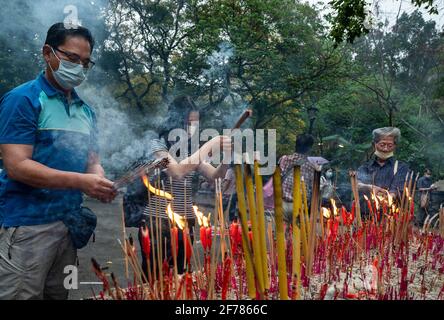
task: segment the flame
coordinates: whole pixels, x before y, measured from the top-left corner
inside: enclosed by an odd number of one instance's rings
[[[326,207],[321,207],[321,211],[323,216],[327,219],[328,219],[332,216],[331,215],[330,209],[324,208]]]
[[[142,178],[144,184],[149,191],[154,194],[160,197],[164,198],[168,200],[173,200],[173,196],[170,194],[166,192],[155,188],[151,185],[147,176],[145,174]]]
[[[367,202],[369,200],[367,196],[365,195],[363,195],[364,198]]]
[[[205,227],[209,227],[210,225],[210,221],[209,223],[210,219],[211,213],[209,213],[208,216],[209,217],[203,216],[202,221],[203,219],[203,226]]]
[[[375,202],[376,211],[377,210],[379,210],[379,200],[377,196],[372,192],[371,196],[373,201]]]
[[[392,207],[393,202],[393,198],[389,191],[386,191],[387,193],[388,206],[391,207]]]
[[[174,226],[175,223],[182,231],[184,229],[185,225],[185,218],[182,216],[173,212],[172,207],[171,209],[171,204],[168,204],[167,208],[166,212],[167,211],[168,216],[172,222],[173,226]]]
[[[196,217],[197,217],[198,222],[199,226],[202,226],[203,222],[203,217],[204,217],[203,213],[198,210],[198,206],[193,205],[192,207]]]
[[[338,209],[337,207],[334,199],[330,199],[333,209],[333,213],[335,217],[336,216],[339,214]]]
[[[210,224],[209,224],[211,213],[208,214],[208,217],[205,216],[202,212],[198,210],[198,206],[192,205],[193,209],[198,221],[199,226],[208,227],[209,227]]]

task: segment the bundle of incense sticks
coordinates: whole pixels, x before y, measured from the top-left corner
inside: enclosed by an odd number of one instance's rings
[[[244,297],[252,299],[379,299],[383,300],[402,299],[443,299],[444,287],[441,280],[444,273],[444,227],[444,210],[427,218],[422,231],[414,229],[412,224],[414,209],[413,202],[417,180],[412,173],[407,175],[402,193],[398,197],[400,201],[394,201],[388,192],[387,197],[372,193],[367,202],[372,215],[363,217],[359,224],[355,206],[359,200],[356,188],[356,177],[352,173],[351,180],[356,198],[350,212],[343,206],[339,209],[333,199],[331,209],[320,207],[319,183],[321,174],[316,169],[312,189],[312,199],[306,198],[307,190],[298,165],[294,169],[292,221],[284,221],[280,169],[273,174],[276,225],[274,235],[271,224],[265,225],[262,198],[262,179],[259,174],[259,164],[255,159],[254,170],[248,165],[235,165],[236,193],[239,204],[239,221],[232,222],[226,233],[227,221],[222,204],[221,180],[216,178],[214,225],[216,239],[211,243],[211,226],[201,234],[201,245],[206,252],[203,258],[196,252],[199,244],[190,247],[185,259],[187,266],[183,275],[177,274],[177,261],[171,267],[166,249],[162,251],[163,246],[172,245],[173,260],[175,253],[175,237],[162,239],[160,220],[156,211],[156,222],[143,230],[146,236],[156,241],[146,241],[143,249],[148,250],[151,244],[153,270],[146,276],[141,269],[131,237],[127,240],[125,230],[121,247],[133,276],[133,285],[129,284],[128,289],[120,289],[114,276],[111,283],[96,264],[93,269],[104,284],[100,297],[107,295],[110,299],[240,299]],[[177,214],[170,211],[170,231],[179,221]],[[191,245],[188,227],[185,221],[180,231]],[[194,205],[195,216],[202,219],[206,216]],[[160,190],[161,186],[158,175],[153,187]],[[310,217],[308,213],[307,200],[311,200]],[[433,230],[439,221],[441,228]],[[365,271],[367,267],[373,268],[370,272]],[[418,277],[422,288],[418,289]],[[148,201],[152,201],[148,190]],[[109,287],[114,283],[115,291]],[[158,247],[154,251],[153,242]]]
[[[159,159],[137,163],[130,168],[127,172],[114,182],[114,189],[118,190],[126,186],[138,178],[142,175],[148,175],[155,169],[166,169],[169,163],[169,158],[163,158]]]

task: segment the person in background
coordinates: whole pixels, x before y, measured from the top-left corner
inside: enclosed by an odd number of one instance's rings
[[[220,151],[231,152],[231,138],[223,136],[217,136],[207,142],[195,152],[191,153],[190,142],[194,135],[200,135],[198,130],[200,117],[200,111],[190,96],[179,96],[168,106],[168,116],[160,130],[158,139],[153,140],[149,149],[149,158],[156,159],[169,158],[168,168],[158,177],[153,174],[149,177],[153,184],[157,181],[161,180],[161,189],[172,194],[174,198],[171,202],[173,211],[182,216],[187,220],[190,231],[191,240],[193,240],[192,230],[195,224],[195,215],[192,207],[193,203],[192,185],[195,174],[201,174],[209,181],[224,177],[228,168],[227,164],[220,164],[216,167],[207,161],[209,154],[215,146],[220,145]],[[166,237],[170,242],[170,233],[166,209],[169,202],[163,198],[151,193],[151,201],[139,210],[125,213],[132,224],[127,226],[141,227],[143,219],[148,225],[151,217],[155,221],[157,211],[162,222],[162,242]],[[182,154],[171,154],[172,143],[167,139],[172,129],[186,129],[189,148]],[[177,257],[179,273],[183,273],[185,269],[183,264],[184,256],[184,248],[182,236],[182,232],[179,232],[179,241]],[[147,272],[146,258],[142,251],[142,269]],[[168,256],[171,257],[171,246],[167,244]],[[141,235],[139,231],[139,241],[142,241]],[[155,242],[153,235],[150,239]]]
[[[94,40],[89,30],[80,26],[65,27],[64,23],[57,23],[50,27],[41,52],[47,68],[35,79],[20,86],[5,94],[0,100],[0,148],[5,168],[0,177],[0,299],[68,299],[68,292],[63,283],[66,276],[64,267],[75,264],[76,252],[71,236],[72,226],[64,223],[66,215],[81,209],[82,193],[105,202],[111,201],[116,195],[112,182],[106,179],[99,157],[96,120],[94,112],[78,95],[74,88],[80,85],[93,65],[91,55],[94,45]]]
[[[430,192],[436,188],[432,182],[432,174],[431,170],[427,168],[424,172],[424,175],[418,179],[417,184],[417,190],[419,197],[419,209],[417,212],[416,219],[415,223],[417,227],[423,227],[424,222],[426,218],[429,214]]]
[[[321,176],[320,185],[320,189],[322,200],[322,206],[326,207],[330,207],[330,199],[334,198],[335,194],[335,192],[333,180],[333,170],[330,168],[328,168],[325,173]]]
[[[295,153],[282,156],[279,161],[282,177],[282,183],[283,201],[284,217],[286,222],[290,224],[293,211],[293,169],[296,164],[301,163],[301,176],[305,184],[307,192],[307,199],[311,199],[311,190],[313,182],[314,169],[308,160],[308,157],[314,143],[314,139],[312,135],[306,134],[302,134],[297,137],[295,147]]]

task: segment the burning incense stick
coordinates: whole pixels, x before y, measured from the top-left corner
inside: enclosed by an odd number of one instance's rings
[[[156,169],[164,169],[168,166],[169,162],[168,158],[159,159],[145,162],[139,164],[132,168],[121,177],[114,182],[114,189],[118,190],[126,186],[135,180],[139,177],[144,174],[149,176],[150,173]]]
[[[349,173],[351,180],[351,184],[353,196],[355,203],[355,210],[357,221],[358,227],[362,227],[361,209],[360,208],[359,196],[357,178],[356,171],[350,171]]]

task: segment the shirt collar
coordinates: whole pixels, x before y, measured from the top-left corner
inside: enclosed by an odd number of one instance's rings
[[[370,163],[371,165],[380,167],[379,163],[377,161],[377,157],[375,156],[373,156],[373,158],[371,162]],[[387,165],[392,165],[393,161],[394,161],[394,157],[393,156],[385,160],[385,162],[384,166]]]
[[[42,89],[48,97],[53,97],[57,95],[65,96],[64,95],[64,93],[56,88],[46,79],[45,75],[45,71],[42,71],[39,75],[37,79]],[[82,102],[83,104],[83,101],[78,95],[75,89],[73,89],[71,93],[72,101],[74,103],[78,102]]]

